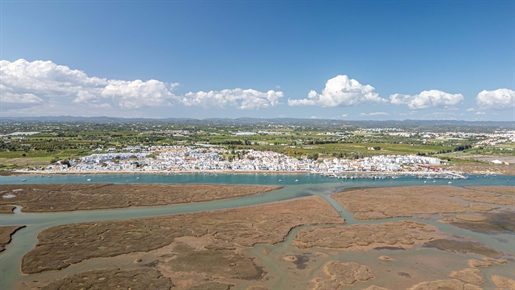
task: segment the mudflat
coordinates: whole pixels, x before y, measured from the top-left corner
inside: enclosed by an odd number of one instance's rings
[[[334,199],[347,209],[353,213],[356,219],[365,220],[372,220],[396,217],[409,217],[420,214],[445,214],[468,213],[483,213],[504,207],[515,207],[515,201],[512,196],[508,196],[495,192],[488,191],[487,187],[481,188],[484,190],[470,190],[446,186],[410,186],[408,187],[374,188],[364,188],[344,191],[333,195]]]
[[[11,239],[11,236],[17,231],[26,226],[0,226],[0,252],[4,251],[5,250],[5,246],[10,243]]]
[[[119,288],[123,289],[144,290],[153,290],[170,289],[173,285],[172,281],[167,277],[162,276],[160,272],[155,269],[149,268],[143,268],[131,270],[122,270],[118,268],[110,269],[94,270],[85,272],[61,279],[41,288],[41,290],[66,289],[114,289]]]
[[[23,206],[23,212],[50,212],[103,209],[166,205],[196,202],[201,202],[241,197],[258,194],[283,188],[279,186],[222,185],[198,184],[25,184],[23,185],[0,185],[0,208],[3,213],[12,213],[12,209],[9,205],[18,205]]]
[[[347,250],[370,250],[375,248],[388,247],[394,247],[400,249],[410,248],[415,244],[419,244],[430,241],[439,237],[445,236],[445,234],[439,231],[437,227],[429,225],[424,223],[408,221],[398,221],[386,223],[368,225],[366,224],[361,224],[346,226],[320,227],[300,230],[295,237],[294,244],[298,247],[303,249],[317,247]]]
[[[338,289],[342,288],[346,286],[352,285],[358,282],[364,282],[374,278],[374,277],[370,270],[367,266],[361,265],[357,263],[351,262],[332,261],[327,263],[324,267],[324,271],[327,277],[314,279],[315,284],[314,290],[334,289]]]
[[[15,208],[15,206],[9,205],[0,205],[0,214],[9,214],[13,213],[13,211]]]
[[[87,259],[98,257],[110,257],[133,252],[146,252],[167,246],[178,238],[187,236],[198,237],[208,236],[211,241],[206,247],[215,250],[232,249],[236,247],[251,247],[257,244],[268,244],[272,245],[282,241],[291,229],[301,225],[314,224],[341,224],[345,222],[331,206],[319,197],[308,197],[295,200],[244,208],[158,217],[72,224],[53,227],[42,231],[38,236],[39,241],[35,248],[25,255],[22,262],[22,272],[27,273],[36,273],[51,270],[58,270]]]
[[[515,232],[515,211],[511,210],[504,210],[500,211],[490,212],[482,214],[481,219],[463,219],[458,215],[453,219],[448,222],[459,227],[469,229],[473,231],[480,232],[488,233],[503,232]]]
[[[443,289],[455,289],[478,290],[482,290],[483,288],[478,286],[455,279],[449,279],[445,280],[441,280],[425,282],[415,285],[407,290],[431,290],[436,289],[434,290]]]
[[[344,226],[344,221],[330,204],[320,197],[312,196],[281,202],[240,208],[165,216],[62,225],[43,230],[38,236],[39,244],[22,258],[22,271],[27,277],[16,285],[21,289],[72,289],[86,287],[93,289],[117,288],[146,289],[147,285],[158,285],[156,289],[245,289],[249,290],[280,289],[337,289],[347,287],[354,289],[419,289],[492,289],[494,281],[500,285],[512,285],[512,252],[496,248],[470,237],[458,236],[420,220],[376,221]],[[355,214],[362,211],[364,216],[376,220],[386,217],[417,216],[457,224],[469,224],[482,229],[498,223],[498,231],[510,230],[509,224],[513,219],[512,196],[504,193],[508,189],[436,187],[419,187],[365,188],[344,191],[335,195],[335,199]]]
[[[489,191],[487,192],[506,194],[515,195],[515,186],[465,186],[464,188],[466,189],[484,191]]]
[[[424,244],[424,247],[435,248],[442,250],[451,252],[466,253],[472,253],[495,258],[502,256],[503,254],[480,243],[468,241],[463,241],[448,239],[435,239]]]

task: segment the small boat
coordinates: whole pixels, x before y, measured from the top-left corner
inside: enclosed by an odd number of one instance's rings
[[[20,180],[23,182],[24,182],[27,180],[25,179]]]
[[[87,181],[90,182],[92,180],[88,178]]]
[[[295,182],[298,182],[298,179],[296,179]]]

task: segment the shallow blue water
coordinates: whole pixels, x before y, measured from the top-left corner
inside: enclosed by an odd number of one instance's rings
[[[461,186],[498,185],[515,186],[515,176],[493,175],[484,176],[478,175],[471,175],[466,179],[458,179],[454,180],[444,179],[428,179],[416,178],[412,176],[399,176],[395,179],[371,179],[367,178],[359,179],[338,179],[317,174],[266,174],[261,173],[257,174],[200,174],[177,174],[173,175],[157,174],[93,174],[83,175],[79,174],[47,175],[34,175],[0,176],[0,184],[43,184],[74,183],[112,183],[125,184],[148,183],[157,183],[168,184],[172,183],[191,184],[244,184],[277,185],[311,184],[332,183],[340,183],[346,187],[372,187],[426,185],[444,185]]]

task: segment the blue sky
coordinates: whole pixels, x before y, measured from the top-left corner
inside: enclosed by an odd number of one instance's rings
[[[490,120],[515,121],[515,1],[184,1],[12,1],[2,0],[0,15],[0,116],[31,116],[54,115],[141,117],[187,117],[198,118],[221,117],[265,117],[322,118],[360,120],[424,119]]]

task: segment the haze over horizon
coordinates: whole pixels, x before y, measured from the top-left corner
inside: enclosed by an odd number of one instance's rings
[[[96,1],[73,1],[2,1],[0,5],[0,117],[45,116],[97,116],[151,118],[306,118],[352,120],[470,120],[515,121],[515,1],[336,1]]]

